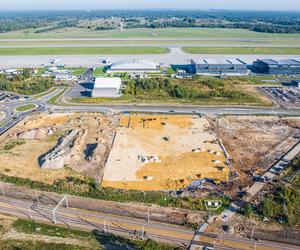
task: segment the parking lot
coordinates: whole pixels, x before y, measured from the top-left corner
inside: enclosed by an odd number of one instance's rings
[[[18,101],[22,99],[24,99],[18,95],[10,93],[0,92],[0,103],[6,103]]]
[[[86,82],[88,83],[83,82],[82,83],[78,83],[74,84],[70,90],[65,94],[65,97],[70,98],[88,97],[91,97],[92,92],[94,84],[92,83]]]
[[[294,87],[262,87],[261,89],[272,99],[277,103],[278,103],[282,106],[287,108],[291,108],[300,107],[300,88]]]

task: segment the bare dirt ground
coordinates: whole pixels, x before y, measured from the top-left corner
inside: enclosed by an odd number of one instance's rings
[[[300,118],[294,118],[265,117],[257,116],[227,116],[210,121],[214,128],[214,130],[223,143],[233,161],[232,167],[232,171],[238,173],[239,177],[236,183],[237,186],[244,187],[251,184],[253,175],[261,173],[267,169],[289,149],[293,145],[298,141],[295,137],[300,136]]]
[[[116,117],[108,117],[98,114],[53,114],[49,115],[37,115],[27,118],[5,134],[0,137],[0,173],[7,175],[21,177],[52,184],[55,180],[64,178],[67,176],[76,176],[87,175],[97,180],[101,178],[105,157],[109,152],[116,125],[118,120]],[[67,131],[72,129],[85,130],[86,136],[82,142],[83,148],[79,156],[74,157],[75,160],[71,164],[60,169],[41,169],[38,161],[39,157],[53,148],[57,144],[57,140]],[[101,143],[100,150],[97,151],[97,156],[93,156],[93,150]]]
[[[225,163],[226,159],[214,133],[208,131],[210,125],[205,118],[201,118],[197,116],[168,116],[159,115],[155,116],[145,115],[134,115],[130,116],[122,116],[120,122],[113,147],[111,151],[106,165],[102,183],[102,187],[110,187],[128,189],[151,190],[175,190],[185,187],[190,184],[193,180],[203,178],[212,178],[220,181],[228,179],[229,169]]]

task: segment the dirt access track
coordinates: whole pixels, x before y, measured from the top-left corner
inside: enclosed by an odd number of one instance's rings
[[[71,113],[69,114],[41,114],[28,117],[6,133],[0,137],[0,173],[6,175],[19,177],[52,184],[55,180],[62,179],[68,176],[80,177],[83,176],[88,176],[97,180],[101,180],[104,163],[111,147],[112,141],[119,118],[114,116],[107,117],[99,114],[85,113]],[[59,139],[69,130],[84,131],[85,137],[79,137],[77,143],[71,146],[76,149],[71,156],[67,164],[63,165],[63,167],[58,169],[52,168],[42,169],[38,160],[41,156],[55,148]]]
[[[194,180],[205,178],[210,178],[220,181],[228,181],[229,169],[226,163],[226,157],[219,143],[215,134],[209,131],[209,124],[206,118],[195,116],[171,115],[124,115],[121,118],[113,146],[106,164],[102,183],[102,187],[109,187],[125,189],[148,190],[175,190],[186,187]]]

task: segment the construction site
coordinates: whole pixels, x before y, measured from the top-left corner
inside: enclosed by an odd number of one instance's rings
[[[28,117],[18,124],[5,134],[0,137],[0,170],[2,174],[24,178],[51,184],[56,180],[63,179],[68,176],[87,176],[100,181],[102,174],[104,161],[110,149],[118,118],[112,116],[106,117],[102,115],[90,113],[86,114],[73,113],[71,114],[41,114]]]
[[[150,115],[126,115],[121,117],[120,123],[117,131],[113,147],[108,158],[102,182],[102,187],[109,187],[125,189],[148,190],[177,190],[188,186],[194,180],[205,178],[211,178],[217,181],[228,181],[229,169],[226,163],[226,157],[215,134],[209,131],[209,124],[206,119],[198,116]]]
[[[122,115],[104,115],[97,113],[75,113],[53,114],[41,113],[26,118],[0,137],[0,174],[29,179],[50,184],[58,180],[71,176],[81,178],[88,177],[95,180],[103,187],[132,190],[153,191],[163,191],[190,190],[191,185],[202,196],[209,192],[224,191],[234,195],[250,186],[253,182],[253,178],[260,175],[269,168],[293,145],[298,142],[300,133],[300,118],[283,118],[272,116],[232,116],[204,117],[200,115],[144,115],[140,114]],[[203,182],[210,182],[210,190],[203,186]]]
[[[297,117],[293,118],[289,118],[274,116],[224,116],[222,117],[209,119],[212,129],[222,141],[230,156],[231,166],[231,184],[228,190],[229,194],[235,195],[240,191],[246,190],[253,183],[254,178],[261,175],[271,167],[285,154],[295,145],[299,142],[300,134],[300,119]]]

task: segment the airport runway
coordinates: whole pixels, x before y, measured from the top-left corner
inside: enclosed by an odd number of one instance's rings
[[[85,37],[87,38],[81,37],[83,38],[43,38],[9,39],[0,39],[0,41],[7,42],[15,42],[22,41],[26,42],[26,41],[30,42],[39,41],[89,41],[129,41],[133,40],[140,41],[179,41],[177,40],[186,41],[215,41],[216,39],[225,41],[248,42],[258,42],[267,41],[278,40],[283,41],[288,40],[299,40],[300,42],[300,37],[298,38],[243,38],[229,38],[231,37],[210,38],[200,37],[202,38],[196,37],[185,38],[177,37],[147,37],[141,38],[137,37],[123,38],[100,38],[102,37],[95,38]]]
[[[195,43],[186,43],[182,42],[178,43],[172,43],[171,41],[168,43],[153,43],[149,42],[145,43],[101,43],[97,44],[97,43],[90,44],[84,43],[79,43],[73,44],[60,42],[59,44],[48,44],[26,45],[8,45],[0,45],[0,49],[7,48],[38,48],[73,47],[144,47],[149,46],[169,48],[173,48],[190,47],[188,46],[197,47],[247,47],[251,48],[262,47],[287,48],[291,48],[300,47],[300,40],[298,45],[285,44],[287,45],[280,44],[260,43],[251,44],[239,43],[230,44],[226,43],[205,43],[199,44]]]

